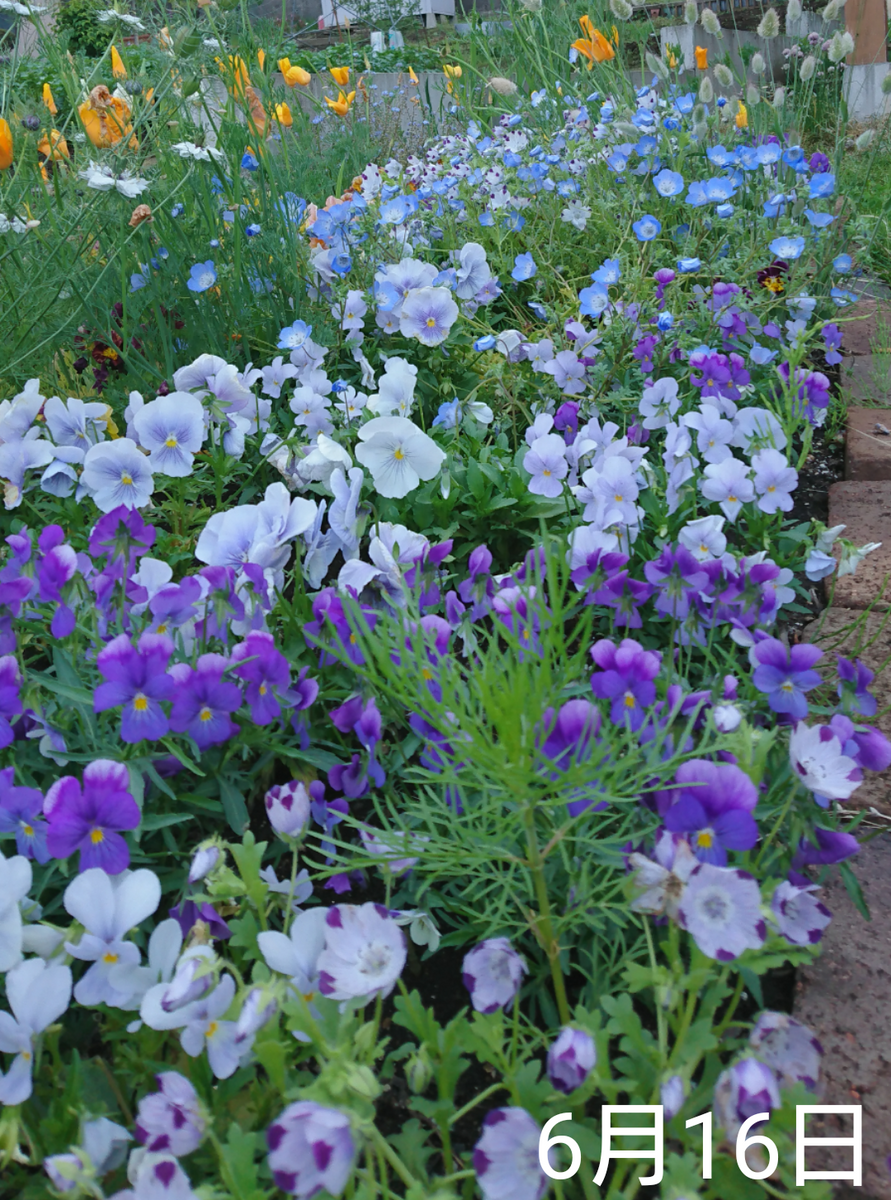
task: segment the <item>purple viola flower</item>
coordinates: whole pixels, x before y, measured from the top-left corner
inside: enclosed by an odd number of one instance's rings
[[[468,563],[468,577],[458,584],[458,594],[464,603],[471,606],[470,620],[474,623],[489,612],[496,587],[491,575],[492,554],[484,544],[471,551]]]
[[[794,379],[791,375],[790,363],[786,362],[777,367],[777,372],[784,384],[789,387],[796,402],[795,407],[796,415],[802,415],[813,425],[821,424],[822,418],[817,415],[828,408],[830,399],[830,381],[824,374],[801,367],[795,369]]]
[[[838,830],[830,830],[815,826],[812,832],[816,838],[816,846],[805,838],[800,840],[798,849],[793,859],[793,868],[797,870],[806,866],[835,865],[856,854],[860,848],[859,842],[854,835]]]
[[[281,698],[285,697],[290,683],[290,669],[286,658],[275,646],[273,636],[265,631],[250,631],[245,641],[233,647],[231,661],[238,664],[231,673],[245,681],[245,700],[249,706],[254,724],[261,726],[268,725],[281,716]]]
[[[749,948],[758,949],[766,939],[766,925],[761,913],[761,898],[758,884],[750,874],[741,870],[721,867],[708,863],[700,863],[691,874],[679,908],[678,920],[682,927],[690,932],[700,950],[709,957],[722,962],[732,961]]]
[[[192,1153],[202,1142],[206,1126],[206,1119],[196,1091],[185,1077],[174,1071],[166,1071],[155,1076],[160,1090],[141,1099],[137,1110],[135,1130],[137,1139],[151,1152],[166,1152],[178,1157]]]
[[[177,921],[182,931],[184,939],[188,937],[194,927],[199,921],[207,925],[212,938],[225,940],[232,936],[232,931],[227,923],[210,903],[206,902],[199,904],[192,900],[185,900],[180,904],[170,909],[170,917]]]
[[[824,326],[821,332],[825,347],[825,357],[827,365],[837,365],[843,361],[843,357],[839,352],[842,342],[842,332],[836,324],[832,323]]]
[[[874,771],[882,771],[891,765],[891,743],[880,730],[870,725],[855,725],[844,713],[835,713],[831,719],[829,727],[820,727],[821,740],[829,740],[831,735],[837,738],[841,744],[844,756],[852,759],[859,768]]]
[[[300,743],[300,748],[304,751],[308,749],[310,744],[308,710],[318,697],[319,686],[316,680],[308,676],[308,668],[301,668],[291,690],[293,705],[291,723],[292,728]]]
[[[776,638],[765,638],[753,647],[751,653],[752,662],[756,664],[752,679],[757,690],[767,695],[769,705],[775,712],[785,714],[794,720],[801,720],[808,713],[808,705],[805,693],[822,683],[821,677],[812,667],[824,656],[822,651],[814,645],[802,643],[788,648]]]
[[[459,316],[459,310],[448,288],[438,287],[422,287],[408,290],[402,302],[400,318],[400,331],[403,337],[415,337],[423,346],[432,347],[438,345],[447,338],[451,328]]]
[[[781,1101],[778,1082],[772,1070],[758,1059],[750,1057],[742,1060],[720,1074],[715,1086],[714,1101],[715,1118],[719,1126],[725,1130],[729,1140],[734,1140],[743,1123],[751,1117],[780,1107]]]
[[[542,1200],[549,1186],[549,1180],[540,1166],[539,1153],[541,1128],[524,1108],[508,1107],[488,1111],[484,1119],[482,1135],[474,1148],[472,1161],[483,1200]]]
[[[754,485],[749,477],[750,468],[738,459],[731,457],[717,463],[709,463],[704,469],[704,477],[700,482],[700,490],[707,499],[718,503],[728,520],[735,521],[745,503],[751,502],[755,497]]]
[[[596,1063],[597,1056],[594,1040],[588,1032],[568,1026],[563,1028],[549,1049],[547,1057],[547,1075],[553,1087],[564,1094],[569,1094],[584,1084]]]
[[[48,816],[47,848],[51,857],[63,859],[80,850],[79,871],[97,867],[114,876],[127,868],[130,859],[129,850],[120,832],[137,828],[140,820],[139,808],[129,790],[129,774],[125,765],[102,759],[89,764],[84,771],[82,783],[74,776],[66,776],[56,781],[47,792],[44,803],[44,813]]]
[[[846,709],[867,717],[875,714],[877,710],[877,699],[866,690],[874,678],[874,673],[860,659],[850,660],[839,654],[837,664],[837,672],[840,681],[836,692],[845,704]]]
[[[38,544],[42,557],[37,561],[36,574],[38,582],[38,600],[55,605],[50,629],[53,637],[60,638],[68,636],[74,629],[76,622],[74,611],[63,601],[62,590],[78,571],[78,557],[73,548],[65,542],[65,533],[61,526],[51,525],[45,528],[38,539]]]
[[[591,657],[602,672],[592,676],[591,687],[598,698],[611,700],[610,718],[614,724],[627,727],[632,731],[638,730],[644,722],[646,709],[655,702],[656,690],[654,680],[660,671],[661,653],[647,650],[633,639],[626,638],[618,646],[607,639],[601,639],[591,648]]]
[[[653,354],[660,340],[658,335],[650,334],[639,339],[632,352],[633,357],[638,361],[640,369],[644,376],[648,376],[654,371],[654,363]]]
[[[300,837],[310,818],[310,801],[306,786],[301,781],[292,780],[283,785],[277,785],[266,791],[265,804],[270,823],[276,832],[287,837]]]
[[[793,945],[812,945],[819,942],[832,918],[830,911],[816,899],[814,894],[819,891],[819,886],[800,876],[796,876],[794,880],[783,881],[776,889],[770,906],[779,931]]]
[[[363,608],[360,614],[348,613],[333,588],[325,588],[314,597],[312,608],[314,620],[304,625],[303,629],[308,645],[320,648],[320,665],[339,661],[339,656],[331,651],[326,644],[328,638],[332,638],[336,648],[355,665],[360,666],[365,662],[353,624],[355,622],[363,634],[371,634],[378,618],[370,609]]]
[[[322,994],[336,1000],[363,999],[390,995],[406,962],[405,939],[401,929],[383,906],[369,902],[362,905],[337,905],[328,910],[326,918],[325,947],[318,959],[319,989]]]
[[[499,621],[518,639],[518,655],[521,662],[527,654],[541,655],[541,643],[538,635],[541,625],[538,605],[535,603],[536,591],[534,587],[527,590],[517,587],[504,587],[493,596],[492,607]]]
[[[523,975],[528,971],[525,962],[513,948],[507,938],[500,937],[483,940],[465,956],[462,966],[462,979],[470,995],[472,1005],[476,1011],[487,1013],[493,1012],[500,1008],[508,1008],[514,1003]]]
[[[565,401],[557,410],[554,417],[554,428],[563,434],[566,445],[572,444],[578,431],[579,425],[579,403],[572,401]]]
[[[758,838],[758,826],[752,814],[758,799],[757,790],[750,778],[737,766],[727,763],[715,763],[702,759],[696,759],[680,764],[674,782],[677,797],[664,816],[665,827],[671,832],[685,834],[699,860],[721,866],[726,865],[728,849],[738,851],[752,849]]]
[[[350,762],[345,764],[336,764],[328,771],[328,781],[331,787],[352,799],[358,799],[364,796],[368,790],[368,777],[360,755],[356,753],[351,756]]]
[[[628,571],[621,571],[606,581],[598,593],[598,598],[596,602],[615,609],[614,623],[618,628],[636,629],[642,627],[643,619],[639,609],[653,594],[653,588],[648,582],[635,580],[629,576]]]
[[[808,1027],[786,1013],[765,1011],[760,1013],[749,1037],[749,1045],[759,1059],[776,1074],[781,1087],[791,1087],[801,1082],[811,1091],[815,1091],[820,1074],[823,1046]]]
[[[664,1080],[660,1086],[660,1099],[663,1106],[664,1120],[671,1121],[682,1109],[686,1099],[686,1088],[683,1078],[679,1075],[675,1074]]]
[[[339,1196],[344,1190],[351,1176],[357,1155],[357,1147],[352,1135],[349,1117],[339,1110],[323,1106],[312,1100],[300,1100],[288,1106],[267,1130],[268,1162],[275,1186],[287,1193],[309,1200],[323,1190],[333,1196]]]
[[[601,721],[599,710],[588,701],[578,699],[568,701],[556,712],[553,708],[546,709],[541,722],[545,736],[541,746],[541,754],[554,769],[549,774],[557,780],[561,773],[590,758],[593,743],[599,741],[597,735]],[[568,815],[575,817],[596,804],[595,812],[606,808],[606,802],[600,799],[602,786],[592,781],[571,789],[567,802]]]
[[[210,653],[200,656],[195,667],[178,663],[170,671],[177,684],[170,719],[170,728],[175,732],[188,733],[202,751],[213,745],[224,742],[239,732],[240,727],[231,720],[230,713],[240,708],[242,697],[237,685],[222,678],[229,665],[228,660],[222,655]]]
[[[708,587],[708,576],[702,569],[699,562],[688,549],[679,544],[675,551],[666,545],[657,559],[644,565],[644,572],[647,579],[656,589],[655,607],[657,611],[682,622],[689,615],[691,600]]]
[[[145,740],[156,741],[168,734],[169,724],[160,702],[172,698],[175,686],[174,679],[166,671],[174,648],[172,641],[165,635],[143,633],[135,648],[127,634],[121,634],[106,645],[97,657],[97,666],[106,681],[97,687],[94,696],[94,711],[98,713],[123,706],[120,735],[124,742],[132,744]]]
[[[91,531],[88,550],[92,559],[105,559],[105,570],[119,578],[133,574],[136,559],[150,550],[155,541],[156,531],[154,526],[147,525],[138,510],[122,505],[103,515]]]
[[[14,832],[18,854],[41,863],[48,861],[49,855],[46,844],[46,823],[42,818],[43,794],[35,788],[13,786],[14,768],[10,767],[0,770],[0,832]]]
[[[0,750],[10,745],[14,739],[12,724],[22,713],[20,696],[21,678],[17,661],[14,655],[6,655],[0,658]]]

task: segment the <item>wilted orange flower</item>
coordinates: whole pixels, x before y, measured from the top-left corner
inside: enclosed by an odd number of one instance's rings
[[[267,119],[267,115],[260,100],[252,86],[248,85],[245,89],[244,98],[250,112],[251,119],[258,132],[262,134],[265,130]]]
[[[130,227],[136,227],[145,222],[153,223],[152,209],[146,204],[140,204],[134,209],[132,214],[128,223]]]
[[[0,118],[0,170],[6,170],[12,165],[13,159],[13,146],[11,130],[9,124],[4,118]]]
[[[116,47],[113,44],[110,49],[110,55],[112,71],[115,78],[122,79],[127,78],[127,70]]]
[[[702,70],[707,70],[708,66],[708,49],[697,45],[694,50],[697,69]]]
[[[603,33],[593,26],[589,16],[584,16],[578,19],[580,25],[587,38],[576,39],[571,46],[588,60],[588,70],[592,67],[594,62],[602,63],[615,58],[615,50]]]
[[[131,110],[126,101],[118,97],[113,97],[106,86],[98,85],[92,89],[87,100],[79,106],[78,111],[88,137],[95,148],[107,148],[115,146],[127,135],[133,133],[130,121]],[[138,141],[134,134],[128,141],[129,149],[138,149]]]
[[[43,155],[45,159],[61,160],[70,158],[70,153],[66,140],[60,132],[54,129],[48,134],[43,134],[37,146],[38,154]]]
[[[335,67],[329,69],[330,73],[337,84],[341,87],[345,87],[349,81],[350,67]]]
[[[57,108],[49,83],[44,83],[42,93],[43,102],[52,116],[57,114]]]

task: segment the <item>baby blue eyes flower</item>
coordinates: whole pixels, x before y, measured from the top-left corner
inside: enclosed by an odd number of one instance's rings
[[[831,289],[830,296],[838,307],[844,307],[852,303],[856,302],[857,298],[856,294],[846,290],[835,287]]]
[[[352,267],[352,259],[347,253],[341,253],[334,256],[331,260],[331,267],[336,273],[342,277],[349,273]]]
[[[490,227],[494,225],[495,221],[494,215],[490,212],[486,211],[481,213],[478,219],[479,224],[484,227]]]
[[[678,273],[693,273],[697,271],[701,268],[701,262],[699,258],[695,257],[687,257],[677,260]]]
[[[804,250],[805,242],[804,237],[782,237],[774,239],[768,247],[777,258],[793,261],[799,258]]]
[[[298,349],[309,339],[313,328],[301,320],[297,320],[291,326],[283,328],[280,332],[277,348],[282,349]]]
[[[674,316],[669,312],[661,312],[657,320],[657,326],[661,331],[666,332],[671,329],[674,323]]]
[[[609,304],[609,298],[605,287],[601,283],[596,283],[590,287],[581,290],[579,294],[579,306],[581,315],[594,316],[600,316]]]
[[[735,210],[734,205],[730,203],[725,203],[717,206],[715,210],[716,216],[722,219],[726,219],[732,216]]]
[[[176,203],[171,209],[170,216],[175,219],[182,215],[185,210],[183,203]]]
[[[130,277],[130,291],[134,292],[146,286],[149,281],[149,267],[145,264],[140,264],[140,269],[139,273],[133,273]]]
[[[606,259],[601,266],[596,271],[592,273],[591,277],[594,282],[607,286],[618,283],[621,276],[621,269],[619,259]]]
[[[204,292],[213,286],[217,280],[215,266],[212,260],[207,260],[206,262],[193,265],[190,271],[190,277],[187,283],[188,289],[196,293]]]
[[[833,261],[833,266],[836,271],[841,274],[845,274],[850,272],[852,267],[852,257],[848,254],[840,254]]]
[[[827,213],[818,213],[809,208],[804,210],[804,214],[811,226],[817,229],[821,229],[825,228],[835,220],[835,216]]]
[[[245,153],[242,158],[241,163],[241,168],[251,171],[256,171],[259,167],[259,162],[253,154],[249,153]]]
[[[809,195],[811,199],[823,198],[831,196],[834,192],[835,188],[835,177],[833,173],[829,172],[822,172],[813,175],[809,183]]]
[[[261,231],[260,225],[252,223],[246,226],[245,230],[247,237],[252,237],[258,235]]]
[[[479,338],[472,344],[475,351],[480,352],[488,351],[494,348],[496,343],[496,339],[494,335],[486,335]]]
[[[683,176],[678,172],[663,168],[653,179],[654,186],[660,195],[667,198],[679,195],[685,186]]]
[[[662,226],[660,221],[652,215],[647,214],[643,216],[637,221],[633,223],[632,227],[638,240],[642,242],[646,242],[654,239],[661,232]]]
[[[518,282],[527,281],[537,274],[537,266],[531,253],[522,253],[515,257],[514,267],[511,273],[511,277]]]

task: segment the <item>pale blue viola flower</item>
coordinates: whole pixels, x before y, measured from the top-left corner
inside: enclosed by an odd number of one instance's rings
[[[152,470],[147,458],[130,438],[120,438],[113,441],[103,442],[90,448],[85,457],[81,482],[102,512],[107,512],[122,505],[130,508],[139,508],[146,504],[154,490]]]
[[[44,407],[44,417],[53,441],[58,446],[78,447],[85,452],[89,446],[99,441],[104,433],[107,406],[101,402],[86,402],[76,397],[70,397],[65,403],[58,397],[50,397]]]
[[[459,309],[449,290],[445,288],[423,287],[409,291],[403,301],[400,317],[400,331],[403,336],[416,338],[423,345],[430,347],[438,345],[446,339],[459,314]]]
[[[195,454],[200,450],[205,438],[205,413],[201,401],[191,393],[174,391],[144,405],[135,416],[133,423],[139,438],[140,445],[149,452],[149,462],[153,471],[172,477],[186,477],[192,473]]]
[[[193,265],[190,270],[190,277],[187,284],[188,289],[196,293],[202,293],[216,284],[217,276],[215,266],[212,260],[207,260],[206,262]]]
[[[41,957],[36,957],[23,962],[10,971],[6,977],[6,992],[11,1014],[3,1013],[0,1022],[0,1052],[16,1055],[6,1074],[0,1076],[0,1104],[14,1106],[25,1102],[32,1094],[32,1070],[34,1058],[34,1039],[62,1016],[69,1006],[72,989],[72,975],[69,967],[60,965],[49,966]]]

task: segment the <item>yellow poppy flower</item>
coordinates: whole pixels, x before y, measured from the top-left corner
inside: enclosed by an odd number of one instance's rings
[[[0,170],[6,170],[12,165],[13,159],[13,146],[11,130],[9,124],[4,118],[0,118]]]
[[[275,111],[277,119],[282,126],[289,129],[293,123],[292,114],[287,102],[276,105]]]
[[[331,100],[328,96],[323,97],[327,105],[339,116],[345,116],[349,111],[355,97],[355,91],[350,92],[347,96],[341,89],[337,100]]]
[[[588,37],[575,40],[571,46],[586,58],[590,70],[595,62],[602,63],[615,58],[615,50],[603,33],[594,27],[588,16],[579,17],[579,24]]]
[[[123,79],[127,78],[127,70],[116,47],[113,44],[110,49],[110,55],[112,71],[113,76],[118,79]]]
[[[408,71],[409,76],[412,83],[416,85],[420,82],[415,72],[411,66],[409,66]]]
[[[350,67],[336,67],[328,69],[335,82],[341,87],[347,86],[349,79]]]
[[[43,102],[52,116],[57,114],[57,108],[49,83],[44,83],[42,93]]]

